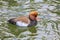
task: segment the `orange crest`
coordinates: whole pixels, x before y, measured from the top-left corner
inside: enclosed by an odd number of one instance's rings
[[[37,16],[38,14],[38,12],[36,11],[32,11],[31,10],[30,15]]]

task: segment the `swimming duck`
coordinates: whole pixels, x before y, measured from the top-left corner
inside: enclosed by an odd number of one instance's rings
[[[21,27],[26,26],[31,27],[32,26],[36,26],[37,24],[37,18],[38,12],[36,11],[32,11],[30,12],[28,17],[24,16],[22,16],[15,18],[9,19],[8,22],[14,25],[21,26]]]

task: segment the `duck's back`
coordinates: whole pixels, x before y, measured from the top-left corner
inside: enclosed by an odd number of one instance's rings
[[[29,18],[24,16],[20,16],[22,17],[19,17],[13,20],[17,21],[15,22],[19,21],[29,24],[30,22]]]

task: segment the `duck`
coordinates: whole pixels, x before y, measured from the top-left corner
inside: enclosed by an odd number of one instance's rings
[[[31,11],[28,16],[29,17],[23,16],[21,16],[16,18],[12,18],[8,20],[8,23],[10,23],[17,26],[22,27],[26,27],[24,26],[29,27],[36,26],[37,24],[37,20],[38,12],[36,11]]]

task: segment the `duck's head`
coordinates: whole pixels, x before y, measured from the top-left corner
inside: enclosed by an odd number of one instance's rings
[[[29,18],[32,20],[36,20],[38,13],[37,11],[31,11],[29,15]]]

